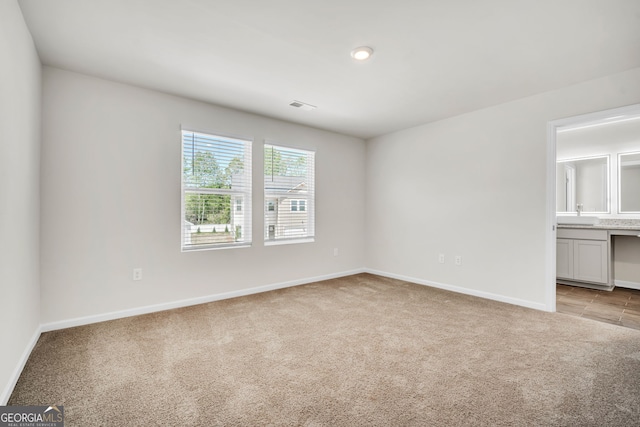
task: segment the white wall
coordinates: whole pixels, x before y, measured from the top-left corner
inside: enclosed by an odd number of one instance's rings
[[[247,289],[254,287],[345,272],[364,267],[363,233],[365,144],[362,140],[271,119],[57,69],[45,66],[43,74],[42,220],[42,324]],[[181,124],[196,129],[254,138],[253,206],[254,242],[251,248],[180,253],[180,210]],[[262,243],[262,144],[265,139],[281,144],[316,150],[316,243],[264,247]],[[133,267],[143,268],[143,281],[132,281]],[[339,257],[333,257],[333,247],[339,248]]]
[[[16,380],[29,349],[37,335],[39,324],[39,166],[40,130],[41,67],[33,42],[25,24],[18,4],[12,0],[0,1],[0,101],[0,326],[0,394],[0,404],[5,404]]]
[[[375,270],[457,288],[467,292],[492,296],[535,307],[545,306],[546,240],[551,230],[547,230],[547,125],[549,121],[640,102],[640,68],[546,93],[375,138],[367,142],[367,266]],[[462,266],[453,265],[454,255],[462,255]],[[445,264],[438,264],[439,252],[447,256]]]

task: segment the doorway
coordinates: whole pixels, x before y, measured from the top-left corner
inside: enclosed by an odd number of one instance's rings
[[[568,131],[592,128],[629,121],[640,121],[640,104],[628,106],[581,115],[548,122],[547,167],[547,237],[546,241],[547,249],[546,287],[545,285],[546,304],[548,311],[556,311],[556,248],[557,226],[557,165],[558,133]],[[618,194],[611,193],[611,203],[617,206],[618,200]],[[617,209],[606,212],[611,217],[617,213]]]

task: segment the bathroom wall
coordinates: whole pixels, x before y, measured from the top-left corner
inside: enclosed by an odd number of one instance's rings
[[[640,152],[640,119],[635,120],[593,127],[558,133],[556,144],[557,159],[562,160],[605,155],[609,156],[609,166],[610,196],[611,214],[599,216],[613,218],[618,217],[618,153]],[[640,219],[640,215],[626,214],[622,217]]]

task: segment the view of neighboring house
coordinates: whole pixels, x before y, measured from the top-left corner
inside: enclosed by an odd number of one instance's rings
[[[251,148],[247,141],[183,130],[183,200],[182,204],[184,219],[183,250],[219,244],[242,244],[251,242],[252,200],[251,171],[243,166],[251,163]],[[289,239],[314,238],[314,152],[300,149],[264,144],[264,196],[263,200],[264,218],[264,240],[271,241]]]
[[[275,240],[283,238],[296,238],[308,236],[310,200],[303,177],[290,177],[274,176],[271,186],[265,187],[265,240]],[[231,200],[230,224],[205,224],[197,225],[185,220],[185,244],[192,244],[192,236],[199,230],[203,233],[209,233],[215,228],[217,232],[221,233],[225,230],[233,230],[236,240],[240,238],[247,225],[245,216],[246,206],[244,194],[235,194]]]
[[[311,201],[304,181],[305,177],[295,176],[279,176],[265,176],[265,240],[274,240],[283,238],[306,237],[308,233],[310,205]]]
[[[265,240],[272,240],[305,237],[309,235],[309,224],[312,199],[302,176],[279,176],[265,176],[264,234]],[[242,230],[246,223],[244,194],[233,195],[231,215],[231,224],[233,230]],[[234,181],[241,178],[234,176]]]

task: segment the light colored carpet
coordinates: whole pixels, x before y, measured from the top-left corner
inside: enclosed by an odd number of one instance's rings
[[[207,304],[46,333],[41,336],[10,399],[10,404],[64,404],[67,426],[130,426],[153,425],[188,426],[245,426],[268,425],[339,426],[367,425],[476,426],[632,426],[640,422],[640,331],[560,314],[547,313],[366,274],[359,275]]]

